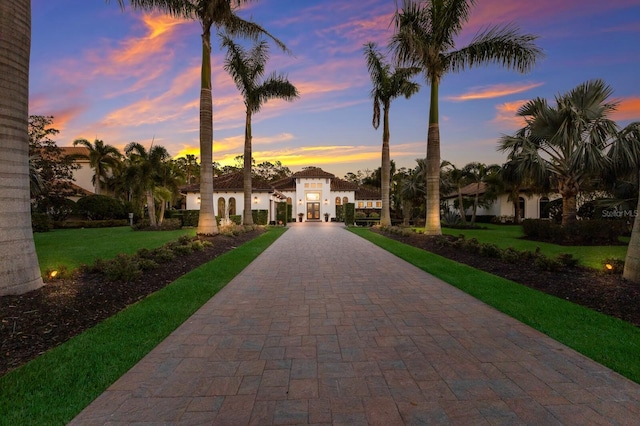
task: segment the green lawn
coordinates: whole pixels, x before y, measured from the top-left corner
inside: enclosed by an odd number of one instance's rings
[[[602,269],[604,260],[610,258],[625,259],[627,249],[627,245],[611,246],[562,246],[554,244],[527,240],[522,239],[523,235],[521,225],[505,225],[481,224],[489,229],[472,230],[464,229],[442,228],[443,234],[447,234],[457,236],[463,234],[467,239],[474,238],[481,242],[495,244],[501,248],[506,248],[511,247],[518,250],[535,250],[538,246],[542,253],[550,257],[554,257],[561,253],[570,253],[576,258],[580,260],[580,264],[597,269]]]
[[[640,384],[640,329],[628,323],[496,276],[450,260],[429,252],[386,238],[367,229],[351,228],[351,231],[425,271],[464,291],[472,296],[565,344],[588,357],[616,371],[634,381]]]
[[[186,234],[195,235],[195,229],[185,229],[173,231],[134,231],[129,227],[110,228],[59,229],[44,233],[34,233],[34,240],[41,270],[43,274],[48,270],[55,269],[65,266],[70,270],[74,270],[83,264],[91,264],[96,258],[110,259],[121,253],[132,254],[140,248],[155,248]]]
[[[285,231],[285,228],[274,228],[257,238],[188,273],[173,283],[69,341],[0,378],[0,425],[23,425],[66,424],[85,407],[128,370],[230,281]]]

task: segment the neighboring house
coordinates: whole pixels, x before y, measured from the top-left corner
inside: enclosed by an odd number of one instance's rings
[[[82,196],[94,194],[95,188],[93,182],[94,171],[91,167],[88,158],[81,158],[75,157],[75,163],[81,167],[73,172],[74,182],[75,186],[79,187],[82,191],[78,190],[78,193]],[[84,155],[89,156],[89,150],[85,147],[59,147],[65,155],[71,156]]]
[[[304,221],[323,221],[326,213],[330,217],[336,217],[336,206],[348,203],[356,203],[356,208],[369,209],[381,209],[381,203],[380,194],[368,189],[360,188],[356,185],[338,178],[334,175],[316,167],[309,167],[292,175],[272,183],[267,183],[255,178],[252,181],[253,190],[251,198],[253,203],[252,210],[268,210],[268,221],[276,221],[276,203],[285,202],[292,206],[292,216],[296,219],[301,212]],[[214,211],[216,216],[225,216],[227,207],[230,215],[242,213],[244,205],[242,178],[242,171],[214,178]],[[182,192],[186,194],[186,210],[199,210],[200,193],[199,184],[183,187]]]
[[[527,195],[522,191],[519,197],[521,219],[529,219],[548,218],[548,214],[545,214],[545,208],[547,203],[561,197],[557,194],[539,194]],[[513,218],[515,211],[514,204],[509,198],[508,194],[501,194],[487,207],[483,207],[479,206],[476,212],[477,216],[493,216],[505,218],[509,217]],[[477,192],[481,197],[487,190],[486,184],[482,182],[478,188],[477,183],[472,183],[461,188],[462,195],[467,199],[472,201]],[[448,194],[443,197],[447,205],[451,211],[457,211],[454,205],[458,198],[458,191]],[[468,217],[472,214],[472,207],[468,207],[465,212]]]

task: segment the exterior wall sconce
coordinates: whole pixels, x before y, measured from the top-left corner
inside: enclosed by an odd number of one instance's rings
[[[300,205],[302,205],[302,201],[300,198],[298,201],[299,206]]]
[[[325,199],[324,202],[325,205],[328,205],[328,199]]]
[[[198,196],[196,201],[199,205],[201,202],[201,198],[202,197]]]
[[[255,204],[259,203],[258,202],[258,198],[257,196],[253,198],[254,205]]]

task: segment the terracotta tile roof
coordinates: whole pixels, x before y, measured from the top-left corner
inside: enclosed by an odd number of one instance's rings
[[[481,195],[485,193],[487,189],[486,183],[482,182],[481,181],[479,189],[476,183],[469,184],[462,187],[461,190],[463,196],[475,196],[477,191]],[[444,198],[454,198],[458,197],[458,192],[456,188],[455,190],[445,195]]]
[[[355,184],[351,182],[338,178],[333,178],[331,182],[331,191],[357,191],[359,187]]]
[[[381,200],[381,192],[380,188],[368,187],[359,187],[355,194],[355,200]]]
[[[291,177],[287,177],[280,179],[272,183],[273,187],[280,191],[294,191],[296,190],[296,186],[295,179]]]
[[[309,167],[293,174],[292,177],[295,178],[331,178],[332,180],[336,176],[317,167]]]
[[[215,191],[224,191],[243,192],[243,173],[240,171],[216,177],[213,180],[213,186]],[[270,184],[261,179],[253,177],[252,182],[252,188],[254,192],[268,192],[273,191],[274,187]],[[182,187],[180,191],[187,192],[193,192],[197,193],[200,192],[200,183],[187,185]]]
[[[66,156],[67,155],[89,155],[89,149],[83,146],[79,146],[75,147],[60,147],[60,148]]]

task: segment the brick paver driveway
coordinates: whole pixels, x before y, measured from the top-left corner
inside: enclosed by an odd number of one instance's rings
[[[295,225],[175,332],[105,392],[72,422],[76,424],[259,424],[465,424],[640,424],[640,386],[482,303],[331,223],[300,223]]]

